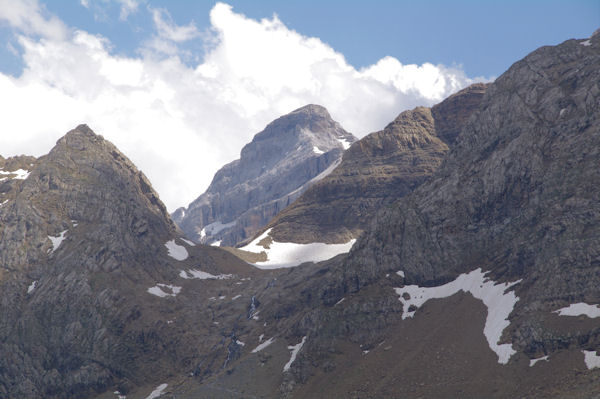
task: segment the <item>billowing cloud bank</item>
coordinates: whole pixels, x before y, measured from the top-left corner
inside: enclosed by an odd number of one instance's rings
[[[0,106],[4,113],[0,121],[0,153],[5,156],[21,153],[40,155],[47,152],[59,137],[80,123],[84,123],[113,142],[145,172],[171,211],[188,203],[205,190],[216,171],[225,163],[237,158],[241,147],[273,119],[308,103],[323,104],[345,128],[360,137],[382,128],[401,111],[419,105],[431,105],[472,82],[461,70],[431,64],[405,65],[393,57],[384,57],[372,66],[358,70],[348,64],[343,56],[317,38],[306,37],[289,29],[276,17],[256,21],[237,13],[227,4],[217,3],[210,12],[211,29],[208,34],[200,32],[194,24],[176,26],[165,9],[137,10],[152,13],[155,31],[141,47],[136,57],[118,56],[107,38],[70,28],[33,0],[14,1],[0,0],[0,21],[11,26],[21,47],[25,71],[17,78],[0,73]],[[186,56],[181,44],[191,40],[201,40],[208,49],[201,63],[191,66],[182,61]]]

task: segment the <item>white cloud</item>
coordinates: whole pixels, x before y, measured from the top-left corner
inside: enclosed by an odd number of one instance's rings
[[[129,15],[137,11],[140,1],[138,0],[114,0],[121,6],[120,11],[120,17],[119,15],[120,20],[126,20]]]
[[[50,16],[38,2],[37,0],[21,0],[17,1],[11,0],[0,0],[0,20],[5,22],[26,34],[40,36],[56,40],[63,39],[67,34],[67,29],[63,22],[54,16]]]
[[[181,42],[189,40],[199,36],[199,32],[193,22],[187,25],[179,26],[174,23],[170,15],[166,9],[156,8],[158,9],[151,9],[154,23],[158,31],[159,36],[175,42]]]
[[[54,16],[44,16],[44,10],[34,1],[16,2],[21,11],[9,13],[0,5],[0,19],[7,21],[17,30],[26,69],[18,79],[0,73],[0,109],[4,110],[0,123],[0,146],[4,156],[19,153],[40,155],[49,151],[55,141],[67,131],[80,123],[84,123],[116,144],[150,179],[170,210],[187,204],[205,190],[216,171],[225,163],[237,158],[241,147],[270,121],[308,103],[323,104],[347,130],[359,136],[381,129],[401,111],[419,105],[430,105],[472,82],[462,71],[435,65],[404,65],[392,57],[385,57],[373,66],[358,70],[348,64],[343,56],[317,38],[310,38],[288,29],[276,17],[256,21],[235,13],[227,4],[217,3],[210,13],[212,37],[199,39],[210,45],[203,61],[193,67],[183,64],[177,43],[195,38],[199,34],[194,25],[176,26],[165,11],[154,14],[157,31],[154,44],[164,49],[158,49],[147,43],[137,58],[118,56],[111,52],[111,44],[103,37],[68,29]],[[22,15],[28,15],[32,22],[26,22]]]
[[[93,11],[95,19],[99,20],[103,20],[108,19],[106,12],[103,5],[113,2],[120,7],[119,14],[119,19],[123,21],[127,20],[128,16],[133,13],[137,12],[138,9],[141,2],[141,0],[80,0],[80,4],[84,7]]]

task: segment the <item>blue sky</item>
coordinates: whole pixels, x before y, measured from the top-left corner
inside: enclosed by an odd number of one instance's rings
[[[460,65],[469,76],[498,76],[514,62],[540,46],[557,44],[569,38],[584,38],[600,27],[600,2],[596,0],[488,1],[358,1],[354,0],[302,1],[261,0],[257,1],[229,1],[235,11],[254,19],[269,18],[275,13],[286,26],[308,36],[318,37],[344,55],[350,64],[358,68],[370,65],[389,54],[404,63]],[[133,55],[142,41],[153,32],[152,17],[146,8],[150,7],[167,9],[176,24],[185,25],[193,21],[201,31],[209,27],[209,13],[216,1],[141,0],[137,9],[129,14],[126,20],[119,19],[121,5],[100,0],[89,0],[90,7],[86,8],[78,0],[45,2],[46,8],[71,26],[101,34],[110,39],[115,52]],[[17,75],[23,66],[19,59],[4,48],[0,65],[2,71]],[[202,38],[186,45],[199,57],[203,55]],[[5,40],[11,37],[6,27],[2,35]]]
[[[270,121],[308,103],[323,104],[343,127],[359,137],[381,129],[402,111],[421,105],[430,106],[473,82],[495,78],[515,62],[540,46],[557,44],[570,38],[588,38],[600,24],[600,1],[558,1],[368,1],[230,1],[222,4],[209,1],[80,0],[76,1],[0,0],[0,99],[0,107],[5,112],[0,120],[0,146],[3,157],[23,153],[37,156],[47,153],[61,135],[82,122],[115,143],[150,179],[170,211],[189,203],[206,189],[217,169],[238,157],[240,149]]]

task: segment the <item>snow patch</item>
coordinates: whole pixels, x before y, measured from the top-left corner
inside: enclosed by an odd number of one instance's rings
[[[182,238],[180,238],[181,240],[191,246],[195,246],[196,244],[193,242],[189,240]]]
[[[288,362],[284,365],[283,370],[283,372],[287,372],[290,368],[292,364],[295,360],[298,354],[305,342],[307,337],[305,336],[304,336],[301,341],[301,342],[295,345],[289,346],[288,347],[291,351],[291,356]]]
[[[585,303],[575,303],[577,304],[572,304],[567,307],[562,308],[555,311],[552,313],[557,313],[561,316],[574,316],[585,315],[590,318],[595,318],[600,317],[600,309],[599,305],[592,305]]]
[[[168,255],[173,258],[179,261],[182,261],[188,258],[188,253],[184,246],[179,245],[175,243],[175,240],[171,240],[167,242],[166,241],[165,245],[168,250]]]
[[[202,239],[208,235],[214,235],[225,229],[230,228],[236,225],[237,222],[235,221],[228,223],[223,224],[219,221],[217,221],[207,225],[201,230],[200,235]]]
[[[147,289],[147,292],[153,295],[164,298],[165,297],[174,297],[181,292],[181,287],[159,283],[155,286]],[[171,291],[167,292],[164,291]]]
[[[192,269],[188,269],[188,271],[181,270],[179,274],[180,277],[186,279],[199,279],[203,280],[208,279],[228,279],[234,276],[230,274],[225,274],[213,275],[209,273],[198,270]]]
[[[220,247],[222,242],[222,240],[218,240],[213,242],[209,245],[211,246],[215,246]]]
[[[338,306],[337,305],[342,303],[345,299],[345,297],[341,299],[334,304],[334,306]]]
[[[35,289],[37,285],[37,281],[33,281],[28,287],[27,292],[29,294]]]
[[[167,388],[168,384],[165,383],[160,385],[153,391],[152,391],[150,395],[145,398],[147,399],[155,399],[159,397],[163,394],[163,391]]]
[[[344,150],[346,150],[351,147],[351,143],[345,139],[341,138],[338,138],[337,141],[341,143],[343,147]]]
[[[600,368],[600,356],[598,356],[596,351],[591,351],[583,350],[585,363],[588,369]]]
[[[231,300],[233,301],[241,297],[243,295],[238,295],[234,296]]]
[[[12,177],[11,178],[11,179],[15,179],[22,180],[26,179],[29,176],[30,172],[26,170],[22,169],[19,169],[15,171],[9,171],[7,172],[0,170],[0,175],[16,175]],[[5,177],[0,179],[0,181],[2,181],[8,179],[8,177]]]
[[[313,152],[318,155],[323,154],[324,154],[324,151],[320,150],[317,146],[313,146]]]
[[[236,340],[236,344],[240,346],[245,346],[245,343],[239,340]]]
[[[542,357],[534,359],[530,359],[530,362],[529,367],[533,367],[537,362],[542,361],[548,361],[549,357],[548,355]]]
[[[252,353],[256,353],[264,349],[273,343],[275,339],[273,337],[260,344],[254,349],[250,352]]]
[[[49,253],[53,253],[60,246],[62,242],[65,238],[65,235],[68,230],[64,230],[58,235],[60,236],[48,236],[52,243],[53,247],[49,252]]]
[[[514,291],[504,293],[505,291],[521,281],[497,284],[493,281],[485,277],[485,273],[479,268],[466,274],[462,274],[455,280],[444,285],[436,287],[421,287],[414,285],[394,289],[403,305],[403,319],[414,316],[415,311],[409,311],[409,306],[414,305],[417,309],[430,299],[446,298],[460,291],[469,292],[476,298],[481,300],[486,306],[488,311],[483,332],[491,349],[498,355],[500,364],[506,364],[510,358],[516,351],[512,348],[512,344],[498,344],[503,331],[510,323],[507,319],[519,298],[515,295]],[[404,299],[403,294],[408,294],[410,298]]]
[[[581,42],[580,43],[581,45],[586,46],[591,46],[591,42],[589,39]]]
[[[261,269],[271,269],[291,267],[297,266],[305,262],[320,262],[332,258],[337,255],[343,253],[348,253],[356,241],[355,238],[344,244],[335,244],[315,243],[305,244],[278,242],[273,240],[267,249],[257,244],[269,236],[271,229],[269,229],[249,244],[239,249],[250,252],[255,253],[266,252],[267,260],[254,263],[253,265]]]
[[[403,278],[405,278],[405,273],[402,271],[397,271],[396,274]]]
[[[126,395],[121,395],[120,391],[113,391],[114,395],[116,395],[118,399],[126,399]]]
[[[262,342],[263,338],[264,338],[264,334],[261,334],[259,337],[259,343]]]
[[[8,202],[10,200],[7,199],[5,200],[1,203],[0,202],[0,206],[2,206]]]

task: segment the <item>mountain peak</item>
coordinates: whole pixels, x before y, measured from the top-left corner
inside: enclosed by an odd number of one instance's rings
[[[332,170],[341,158],[342,154],[356,139],[352,134],[346,131],[331,117],[326,109],[320,105],[310,104],[280,117],[267,125],[264,130],[256,134],[251,142],[242,149],[239,159],[225,166],[217,172],[208,190],[185,209],[180,210],[172,216],[189,237],[201,242],[221,242],[225,245],[233,245],[251,236],[281,210],[295,200],[310,184],[323,177],[323,172]],[[242,193],[246,194],[248,199],[243,199]]]
[[[331,117],[327,109],[323,106],[316,104],[308,104],[293,111],[289,114],[298,114],[317,115],[324,118],[331,118]]]

